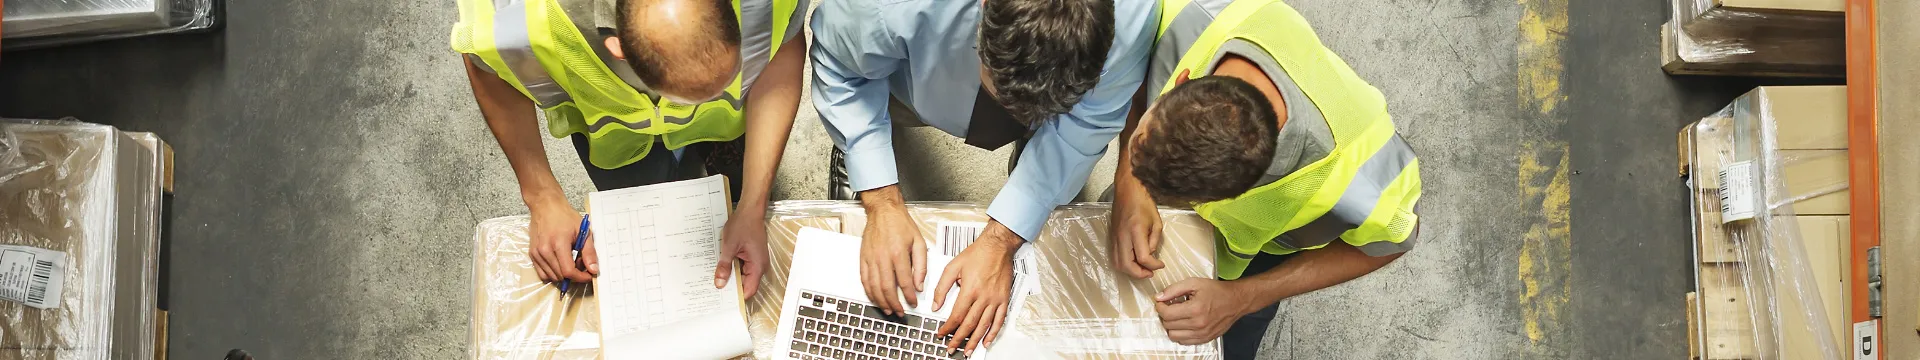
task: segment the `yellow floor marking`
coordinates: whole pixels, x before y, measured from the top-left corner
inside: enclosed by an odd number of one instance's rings
[[[1534,355],[1564,357],[1568,355],[1555,348],[1564,348],[1569,340],[1564,314],[1571,294],[1570,282],[1571,274],[1569,148],[1564,141],[1526,141],[1521,152],[1517,184],[1521,194],[1523,215],[1528,224],[1518,259],[1518,276],[1523,286],[1520,302],[1529,350]],[[1532,116],[1549,130],[1566,122],[1555,112],[1567,98],[1561,88],[1564,65],[1562,54],[1568,26],[1567,0],[1517,0],[1522,8],[1522,16],[1517,25],[1520,37],[1517,41],[1517,101],[1525,116]],[[1552,134],[1536,134],[1547,138]]]
[[[1521,192],[1522,209],[1528,222],[1520,252],[1518,274],[1523,286],[1523,292],[1520,299],[1526,334],[1531,345],[1540,345],[1552,335],[1563,334],[1567,326],[1562,316],[1570,296],[1570,262],[1571,258],[1570,237],[1570,182],[1568,176],[1568,151],[1565,142],[1529,142],[1524,144],[1519,167],[1518,186]]]

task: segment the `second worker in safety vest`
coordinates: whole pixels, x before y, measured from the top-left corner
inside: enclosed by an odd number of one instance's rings
[[[1164,265],[1155,258],[1161,221],[1154,205],[1191,206],[1217,228],[1217,279],[1185,279],[1159,293],[1157,309],[1170,338],[1182,344],[1201,344],[1221,337],[1226,359],[1253,359],[1280,300],[1354,279],[1383,267],[1413,246],[1418,222],[1413,209],[1421,193],[1417,157],[1395,131],[1381,93],[1356,75],[1339,57],[1323,46],[1302,16],[1278,0],[1163,0],[1160,32],[1146,82],[1151,106],[1123,133],[1122,158],[1116,180],[1113,222],[1114,262],[1120,271],[1143,279]]]
[[[576,262],[570,252],[583,216],[570,205],[547,161],[536,111],[545,113],[548,135],[570,138],[596,189],[607,190],[695,178],[714,173],[729,175],[737,205],[724,227],[721,254],[715,270],[715,287],[729,281],[734,260],[741,261],[742,289],[748,294],[755,292],[767,261],[764,215],[767,208],[768,191],[798,108],[806,45],[800,30],[805,3],[793,0],[458,0],[460,19],[452,31],[452,47],[463,55],[476,100],[518,180],[520,193],[531,214],[529,254],[541,280],[586,282],[599,272],[594,242],[589,237]]]

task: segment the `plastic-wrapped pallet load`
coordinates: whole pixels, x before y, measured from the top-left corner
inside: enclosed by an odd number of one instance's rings
[[[1670,0],[1672,18],[1662,28],[1662,66],[1669,74],[1800,77],[1843,77],[1845,71],[1843,2],[1839,0]]]
[[[994,349],[1033,358],[1097,359],[1219,359],[1218,342],[1196,346],[1179,345],[1168,340],[1153,309],[1152,295],[1183,278],[1213,276],[1213,228],[1190,211],[1163,210],[1165,239],[1159,254],[1167,266],[1150,279],[1134,280],[1113,270],[1108,259],[1107,209],[1106,205],[1073,205],[1057,208],[1039,239],[1032,264],[1035,282],[1020,309],[1009,313],[1011,321]],[[526,259],[526,217],[518,216],[483,221],[476,233],[475,292],[473,319],[474,359],[591,359],[600,356],[592,297],[562,301],[554,287],[539,283]],[[769,359],[796,237],[804,226],[858,235],[865,216],[857,202],[785,201],[775,204],[768,219],[770,262],[758,292],[747,301],[749,328],[755,341],[755,358]],[[958,251],[963,246],[944,247],[943,239],[971,241],[968,230],[986,222],[985,206],[954,203],[909,203],[932,255]]]
[[[540,281],[528,257],[528,217],[523,215],[497,218],[484,221],[477,226],[474,238],[473,295],[470,359],[487,359],[597,360],[600,356],[600,342],[597,303],[593,297],[564,298],[554,286]]]
[[[136,140],[108,126],[66,121],[32,121],[0,120],[0,236],[0,348],[0,359],[153,359],[159,356],[157,298],[162,159]]]
[[[1844,86],[1812,86],[1804,87],[1762,87],[1743,96],[1723,110],[1682,130],[1683,171],[1692,189],[1696,290],[1688,299],[1691,352],[1699,359],[1840,359],[1843,333],[1846,229]]]
[[[28,1],[7,1],[0,24],[5,27],[5,48],[9,50],[50,46],[149,35],[207,30],[219,25],[218,7],[223,0],[32,0]]]

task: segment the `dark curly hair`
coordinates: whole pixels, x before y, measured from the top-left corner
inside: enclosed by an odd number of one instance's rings
[[[978,41],[981,64],[992,84],[997,99],[1013,119],[1029,127],[1050,117],[1068,112],[1097,83],[1114,37],[1113,0],[984,0]]]
[[[1169,205],[1191,205],[1233,198],[1255,187],[1269,165],[1277,147],[1278,119],[1270,101],[1254,86],[1239,79],[1221,76],[1207,76],[1181,84],[1162,96],[1149,115],[1153,118],[1141,130],[1145,134],[1133,148],[1131,156],[1132,174],[1139,179],[1156,202]]]
[[[741,31],[739,22],[729,0],[619,0],[616,4],[616,33],[627,62],[637,77],[649,87],[660,93],[678,95],[704,92],[726,87],[735,77],[735,68],[739,62]],[[659,21],[657,10],[650,8],[669,1],[679,2],[672,5],[689,5],[677,14],[690,18],[697,28],[667,33],[650,34],[650,30],[665,25],[648,23]],[[657,41],[659,36],[676,36],[675,41]]]

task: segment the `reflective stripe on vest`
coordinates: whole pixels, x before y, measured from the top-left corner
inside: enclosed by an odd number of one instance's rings
[[[1261,185],[1235,198],[1196,206],[1198,213],[1215,225],[1223,243],[1217,247],[1217,275],[1228,280],[1240,277],[1249,261],[1259,252],[1282,254],[1321,247],[1333,240],[1330,233],[1370,254],[1386,255],[1403,250],[1417,218],[1411,211],[1420,194],[1417,157],[1393,129],[1382,95],[1359,77],[1323,45],[1298,13],[1277,0],[1239,0],[1225,8],[1183,55],[1173,74],[1187,70],[1189,79],[1210,75],[1214,56],[1231,40],[1249,41],[1271,57],[1322,113],[1336,143],[1331,153],[1271,183]],[[1164,81],[1161,93],[1173,89],[1177,78]],[[1284,236],[1313,236],[1311,240]],[[1179,24],[1176,18],[1162,24]]]
[[[719,99],[699,104],[675,104],[658,96],[637,90],[614,72],[555,0],[460,0],[461,20],[453,29],[453,49],[478,57],[498,75],[533,100],[547,113],[550,134],[557,137],[584,132],[590,141],[589,162],[600,168],[618,168],[646,157],[654,141],[663,141],[672,150],[697,142],[733,140],[744,133],[742,83],[745,74],[737,74]],[[742,31],[750,31],[741,46],[767,50],[765,59],[742,59],[741,70],[758,72],[776,54],[799,7],[795,0],[759,0],[742,13],[741,3],[734,2],[736,15],[743,15]]]
[[[542,108],[549,108],[571,100],[567,93],[542,67],[532,49],[531,40],[528,35],[526,8],[524,0],[495,0],[494,48],[507,67],[519,80],[519,86]]]

